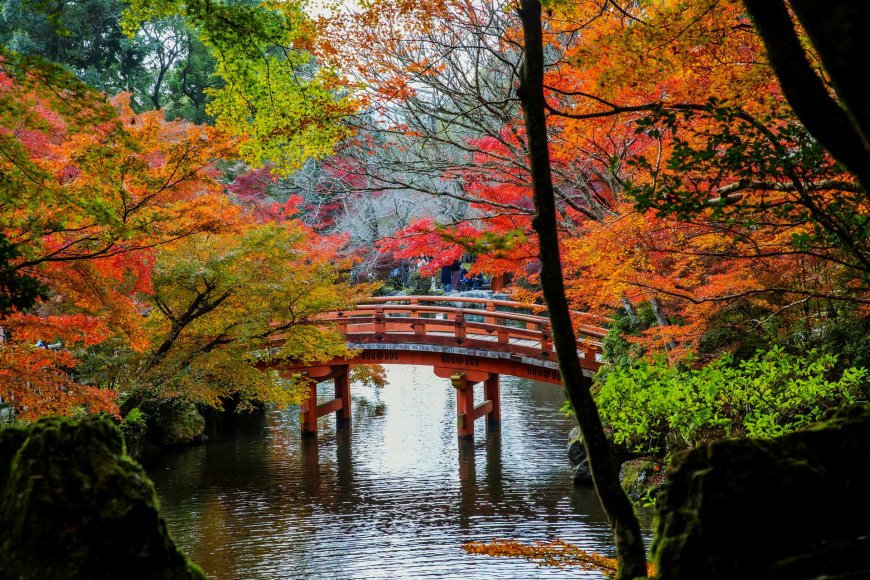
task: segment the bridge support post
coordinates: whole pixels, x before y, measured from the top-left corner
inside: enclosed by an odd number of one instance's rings
[[[349,364],[308,368],[306,374],[310,380],[306,399],[301,403],[300,423],[303,436],[317,436],[317,419],[332,412],[336,412],[336,427],[341,428],[347,426],[351,417],[350,404],[349,373]],[[322,404],[318,405],[317,398],[317,382],[333,379],[334,385],[335,398]]]
[[[302,435],[304,437],[311,437],[317,435],[317,383],[314,381],[310,381],[308,387],[308,394],[306,400],[302,402],[301,409],[300,420]]]
[[[459,373],[451,376],[451,382],[456,391],[457,399],[457,434],[459,439],[472,439],[474,435],[474,414],[473,383],[468,380],[465,373]]]
[[[344,365],[335,368],[337,373],[334,379],[334,392],[336,400],[341,400],[341,407],[336,410],[336,428],[345,428],[349,426],[351,417],[350,386],[349,373],[350,369],[349,365]]]
[[[450,375],[451,383],[456,390],[457,400],[457,435],[460,440],[472,439],[474,435],[474,423],[477,418],[487,416],[487,431],[498,429],[500,424],[500,407],[499,374],[489,373],[481,376],[473,371],[469,373],[461,372]],[[484,385],[484,401],[478,405],[474,406],[474,384],[482,381]]]
[[[498,374],[493,374],[484,381],[484,400],[492,402],[492,409],[487,415],[487,429],[492,430],[499,429],[501,420],[500,413],[500,383]]]

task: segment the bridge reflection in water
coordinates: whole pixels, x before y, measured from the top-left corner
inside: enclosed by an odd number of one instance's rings
[[[315,367],[278,362],[262,364],[287,373],[303,373],[319,382],[331,379],[334,383],[334,397],[322,402],[318,400],[316,383],[312,382],[306,401],[302,405],[300,424],[304,435],[316,435],[318,418],[335,412],[338,428],[346,427],[351,417],[349,381],[349,368],[355,364],[393,364],[430,366],[437,376],[450,380],[456,392],[457,435],[461,440],[474,438],[474,421],[485,416],[489,431],[497,430],[501,419],[500,375],[508,375],[560,385],[561,379],[553,345],[549,318],[538,315],[543,306],[483,298],[432,296],[374,297],[351,310],[332,312],[318,318],[314,323],[335,325],[347,338],[348,345],[359,352],[354,358],[329,361]],[[607,331],[597,326],[580,325],[577,347],[584,370],[592,375],[600,366],[601,340]],[[484,384],[482,403],[474,404],[474,388],[476,384]]]
[[[526,561],[468,555],[460,548],[465,541],[510,538],[525,542],[562,538],[594,552],[612,553],[612,536],[593,489],[573,487],[564,449],[573,420],[557,412],[563,400],[561,389],[538,382],[502,377],[502,430],[487,433],[482,421],[477,421],[475,439],[456,442],[454,389],[447,380],[436,378],[427,367],[388,366],[389,385],[383,389],[351,384],[353,423],[350,428],[336,429],[332,417],[320,418],[318,438],[301,437],[298,411],[269,410],[265,416],[240,419],[234,429],[210,433],[210,443],[160,457],[147,467],[156,484],[172,536],[212,578],[332,578],[346,580],[381,578],[440,578],[457,576],[478,580],[526,578],[602,578],[572,570],[540,568]],[[332,392],[332,384],[319,387],[321,397]],[[475,386],[479,398],[483,386]]]

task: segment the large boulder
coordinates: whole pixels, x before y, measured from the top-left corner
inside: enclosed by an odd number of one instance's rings
[[[573,427],[569,434],[569,439],[567,447],[567,455],[570,462],[575,467],[586,460],[586,451],[583,443],[581,431],[579,427]]]
[[[203,572],[176,548],[158,511],[155,490],[140,466],[125,455],[119,430],[107,419],[93,417],[79,420],[57,418],[43,419],[26,429],[10,428],[0,432],[0,579],[48,578],[55,579],[151,579],[172,580],[205,579]]]
[[[870,430],[870,404],[842,409],[807,429],[772,440],[738,440],[713,443],[675,457],[669,469],[668,480],[658,502],[659,509],[653,551],[661,580],[760,578],[776,580],[870,578]]]
[[[572,480],[575,486],[592,486],[594,483],[590,466],[588,460],[584,457],[579,463],[573,466],[572,471]]]

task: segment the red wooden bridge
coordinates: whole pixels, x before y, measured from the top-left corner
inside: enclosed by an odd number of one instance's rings
[[[334,324],[347,337],[348,345],[358,353],[354,357],[333,360],[316,367],[304,366],[284,362],[272,364],[283,371],[306,374],[317,381],[333,379],[335,384],[335,398],[325,403],[317,404],[316,384],[312,382],[307,400],[302,405],[301,423],[303,434],[316,434],[318,418],[335,411],[339,427],[350,420],[349,368],[356,364],[403,364],[431,366],[437,376],[450,379],[457,392],[457,426],[459,438],[473,437],[474,420],[486,416],[489,428],[496,428],[500,420],[499,375],[503,374],[561,385],[561,379],[552,342],[549,318],[539,315],[546,307],[507,301],[482,298],[439,296],[374,297],[351,310],[337,311],[318,317],[317,323]],[[601,327],[580,325],[577,346],[584,370],[592,375],[600,366],[601,340],[607,331]],[[473,385],[483,382],[484,386],[484,401],[475,406]]]

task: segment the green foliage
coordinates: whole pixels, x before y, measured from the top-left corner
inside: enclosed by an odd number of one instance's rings
[[[210,50],[202,42],[195,31],[179,22],[177,26],[183,36],[182,41],[185,45],[184,56],[171,71],[166,80],[166,101],[164,108],[167,119],[186,119],[198,124],[213,124],[214,118],[205,111],[209,102],[208,91],[221,85],[221,81],[213,76],[216,68],[216,61]]]
[[[137,407],[129,412],[124,418],[124,422],[130,424],[141,424],[145,422],[146,418],[145,414]]]
[[[132,36],[144,22],[160,18],[180,17],[197,32],[199,39],[212,51],[220,84],[206,90],[212,100],[207,109],[221,128],[242,138],[238,148],[246,160],[256,167],[271,161],[275,171],[286,175],[299,168],[306,159],[321,157],[332,152],[334,145],[348,133],[338,120],[353,110],[353,103],[337,95],[341,85],[338,78],[331,70],[318,67],[310,53],[303,49],[309,42],[313,29],[299,2],[266,3],[262,2],[197,0],[189,2],[174,0],[131,0],[122,25],[125,31]]]
[[[623,309],[617,310],[612,317],[608,332],[603,341],[603,352],[604,360],[609,364],[601,370],[606,373],[612,368],[629,366],[645,354],[645,349],[640,344],[630,342],[630,337],[640,336],[641,332],[645,329],[655,325],[656,321],[654,313],[648,302],[636,307],[638,321],[633,321]]]
[[[7,0],[0,2],[0,44],[20,55],[38,56],[63,66],[88,85],[112,97],[121,92],[131,93],[134,110],[163,109],[168,119],[184,118],[200,124],[207,121],[205,90],[215,84],[211,77],[215,70],[215,61],[196,34],[182,19],[174,17],[152,19],[131,30],[129,36],[122,31],[121,20],[127,5],[121,0],[72,0],[60,3]]]
[[[138,406],[129,411],[120,424],[119,427],[125,439],[134,434],[145,431],[147,416]]]
[[[56,3],[21,0],[4,0],[0,14],[0,41],[9,49],[24,55],[37,55],[67,67],[87,84],[112,96],[122,91],[143,92],[149,83],[146,63],[146,47],[123,34],[119,22],[124,6],[123,0],[75,0]]]
[[[612,369],[596,386],[596,398],[604,423],[612,429],[615,442],[632,446],[640,451],[659,453],[697,445],[711,439],[746,436],[769,438],[793,431],[818,419],[825,409],[852,401],[870,375],[865,368],[847,368],[836,380],[829,376],[836,363],[836,356],[811,351],[804,357],[787,354],[782,348],[774,347],[738,364],[729,353],[700,368],[686,369],[670,366],[662,359],[651,361],[640,359],[632,366]]]
[[[870,318],[864,316],[851,305],[842,306],[838,308],[831,307],[830,319],[821,324],[811,328],[804,329],[790,338],[790,342],[800,348],[807,349],[815,348],[822,352],[836,353],[838,357],[838,368],[842,369],[848,366],[870,368]],[[864,398],[870,397],[870,384],[864,393]]]

